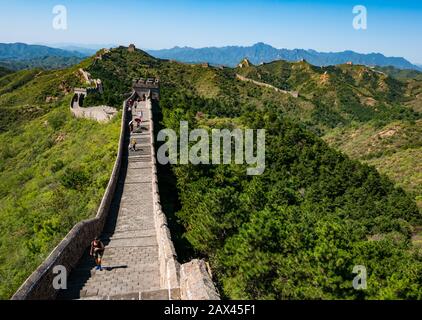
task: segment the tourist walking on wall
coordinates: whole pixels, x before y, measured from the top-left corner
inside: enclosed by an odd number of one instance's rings
[[[136,149],[136,145],[137,143],[135,138],[132,138],[131,143],[131,148],[130,146],[131,150],[136,151],[137,151]]]
[[[130,133],[132,133],[134,129],[133,121],[132,119],[129,123]]]
[[[104,244],[100,241],[98,237],[96,237],[91,243],[90,255],[94,257],[95,259],[96,266],[96,270],[98,270],[102,271],[101,263],[105,248]]]
[[[139,128],[141,123],[144,120],[142,119],[143,115],[142,110],[141,110],[134,120],[134,122],[135,120],[137,124],[137,128]]]
[[[139,119],[140,117],[140,122],[143,122],[143,112],[141,109],[138,115]]]

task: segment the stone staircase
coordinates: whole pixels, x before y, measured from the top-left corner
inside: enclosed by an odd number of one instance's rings
[[[87,250],[68,278],[68,288],[59,292],[58,299],[122,299],[126,300],[167,299],[179,299],[180,294],[178,289],[169,290],[160,288],[160,276],[159,251],[154,217],[152,179],[152,168],[153,164],[150,132],[149,127],[153,116],[145,101],[140,107],[143,113],[144,120],[139,128],[135,126],[134,131],[131,135],[127,135],[126,144],[127,148],[124,154],[121,172],[105,227],[100,238],[106,246],[102,264],[103,271],[95,270],[95,262]],[[129,150],[129,143],[134,138],[137,142],[136,151]],[[133,114],[132,119],[137,115]]]

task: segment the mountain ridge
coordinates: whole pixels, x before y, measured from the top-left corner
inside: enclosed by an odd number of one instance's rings
[[[414,64],[402,57],[388,57],[380,53],[371,53],[365,54],[359,53],[349,50],[338,52],[321,52],[311,49],[278,49],[262,42],[259,42],[251,46],[236,46],[212,47],[194,48],[185,46],[181,47],[177,46],[170,49],[152,50],[145,50],[157,58],[177,60],[184,62],[196,63],[207,62],[216,65],[224,65],[233,67],[245,57],[255,64],[265,63],[277,60],[298,61],[303,59],[316,66],[324,66],[341,64],[349,62],[371,66],[392,66],[401,69],[412,69],[422,71],[421,67]]]
[[[55,48],[50,47],[42,45],[34,45],[18,42],[14,43],[0,43],[0,59],[9,59],[24,60],[34,58],[38,58],[48,56],[71,57],[87,58],[87,55],[77,51],[72,51]]]
[[[34,68],[38,67],[48,69],[53,69],[67,67],[78,63],[83,59],[88,57],[88,55],[81,52],[66,50],[40,45],[32,45],[18,42],[16,43],[0,43],[0,65],[8,69],[17,70]]]

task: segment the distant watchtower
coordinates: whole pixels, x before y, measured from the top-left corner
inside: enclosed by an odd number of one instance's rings
[[[128,48],[128,51],[131,52],[135,52],[136,47],[135,46],[134,44],[130,44]]]
[[[147,78],[149,79],[144,79],[134,80],[133,83],[133,89],[137,94],[139,97],[144,98],[142,97],[149,98],[149,97],[153,100],[159,100],[160,91],[160,87],[159,80],[155,78]]]

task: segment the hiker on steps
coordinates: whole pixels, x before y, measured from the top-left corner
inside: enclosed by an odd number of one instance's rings
[[[143,112],[141,109],[138,115],[138,117],[140,121],[138,123],[138,128],[140,124],[141,123],[143,122]]]
[[[134,151],[138,151],[136,149],[136,145],[137,143],[135,138],[132,138],[130,146],[130,149]]]
[[[98,270],[102,271],[101,263],[102,257],[104,253],[105,248],[104,244],[100,241],[98,237],[96,237],[91,243],[90,255],[94,257],[95,258],[96,266],[96,270]]]

